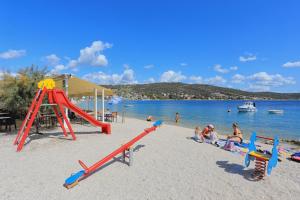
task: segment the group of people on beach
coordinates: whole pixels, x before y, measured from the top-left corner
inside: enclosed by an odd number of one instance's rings
[[[195,134],[193,139],[198,142],[201,142],[208,141],[213,144],[218,140],[218,135],[215,131],[215,128],[213,124],[209,124],[201,131],[200,127],[198,125],[195,129]],[[227,143],[233,142],[242,143],[243,141],[243,136],[242,132],[239,127],[238,122],[237,124],[236,122],[232,124],[233,132],[233,134],[227,136]],[[175,123],[178,124],[180,120],[180,116],[178,112],[176,112],[175,117]],[[148,116],[146,120],[149,121],[154,121],[154,120],[153,116]]]
[[[200,127],[198,125],[195,129],[195,134],[194,138],[196,141],[203,142],[206,140],[210,141],[211,143],[215,143],[218,138],[218,136],[216,132],[214,131],[215,129],[214,125],[210,124],[209,124],[201,131]],[[232,126],[233,130],[233,134],[227,136],[227,140],[230,142],[234,142],[241,143],[243,142],[243,135],[237,123],[233,123]]]

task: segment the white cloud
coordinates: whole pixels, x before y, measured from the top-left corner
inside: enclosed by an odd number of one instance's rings
[[[8,50],[8,51],[0,53],[0,58],[3,59],[12,59],[21,57],[26,55],[26,50]]]
[[[144,66],[145,69],[149,69],[154,68],[154,65],[152,64],[151,64]]]
[[[60,64],[59,64],[55,66],[54,66],[52,70],[51,69],[50,74],[58,74],[63,70],[69,69],[68,68],[68,67],[64,65]]]
[[[234,66],[230,67],[231,72],[232,71],[234,71],[238,70],[238,66]]]
[[[248,76],[245,76],[240,74],[236,74],[232,77],[231,82],[234,83],[244,83],[248,84],[249,88],[249,90],[254,91],[269,91],[274,87],[280,87],[282,86],[295,84],[296,82],[293,77],[285,77],[280,74],[269,74],[266,72],[259,72]]]
[[[90,73],[83,76],[84,79],[91,81],[93,81],[99,84],[134,84],[138,83],[135,79],[133,70],[128,68],[129,69],[125,69],[122,74],[111,74],[113,75],[106,74],[103,72]]]
[[[76,59],[70,60],[68,64],[68,67],[75,67],[79,65],[102,66],[106,66],[108,63],[108,62],[106,58],[102,53],[105,49],[113,47],[112,46],[112,44],[101,42],[103,41],[94,41],[91,46],[85,48],[80,50],[80,56]]]
[[[124,69],[130,69],[130,66],[127,64],[123,64]]]
[[[229,71],[234,71],[238,70],[238,67],[237,66],[233,66],[228,69],[224,68],[219,64],[216,64],[214,67],[214,71],[225,74],[231,72]]]
[[[180,72],[175,72],[171,70],[165,72],[161,75],[160,80],[162,82],[178,82],[182,81],[186,79],[186,76],[182,75],[183,74],[179,71]]]
[[[228,81],[221,76],[218,76],[217,74],[217,76],[205,79],[205,82],[212,85],[221,85],[226,83]]]
[[[151,77],[144,82],[146,83],[155,83],[156,82],[154,78],[152,77]]]
[[[3,70],[0,70],[0,80],[4,79],[3,78],[3,76],[8,75],[15,77],[19,74],[17,73]]]
[[[77,66],[78,64],[77,60],[70,60],[68,64],[68,67],[73,68]]]
[[[5,75],[5,72],[1,70],[0,71],[0,80],[2,80],[4,75]]]
[[[240,58],[238,59],[242,62],[247,62],[254,61],[258,58],[254,55],[252,54],[248,54],[246,55],[238,57]]]
[[[44,58],[48,65],[52,66],[57,65],[60,61],[61,60],[57,55],[53,54],[49,55],[44,57],[46,58]]]
[[[283,67],[288,68],[293,68],[300,67],[300,61],[296,61],[294,62],[288,62],[284,64],[283,63]]]
[[[55,74],[61,73],[60,72],[60,71],[70,69],[74,72],[76,72],[80,69],[76,68],[81,65],[98,66],[105,66],[109,63],[108,62],[106,58],[102,53],[104,49],[110,48],[113,46],[109,43],[105,43],[101,41],[95,41],[88,47],[86,47],[80,50],[80,56],[76,59],[72,59],[68,57],[65,57],[66,61],[67,59],[67,64],[60,64],[61,59],[56,55],[54,54],[49,55],[44,58],[50,66],[54,66],[50,73]]]
[[[249,80],[254,81],[256,85],[269,86],[273,86],[278,87],[276,86],[281,86],[289,84],[294,84],[296,83],[293,77],[283,77],[282,75],[278,74],[271,75],[265,72],[258,72],[248,77]]]
[[[218,64],[214,66],[214,70],[217,72],[222,73],[227,73],[230,71],[228,69],[222,68],[222,66]]]
[[[246,77],[240,74],[234,74],[236,75],[232,76],[232,78],[231,82],[234,83],[241,83],[245,81],[246,79]]]
[[[189,64],[185,63],[180,63],[181,66],[187,66]]]
[[[270,86],[259,85],[253,84],[249,84],[249,86],[248,90],[258,92],[263,92],[270,91],[271,87],[270,89]]]
[[[203,79],[201,76],[190,76],[189,79],[193,82],[191,83],[195,83],[199,84],[203,83],[204,80]]]

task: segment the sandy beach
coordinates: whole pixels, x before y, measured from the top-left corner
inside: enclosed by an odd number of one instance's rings
[[[99,160],[141,132],[147,127],[151,127],[151,123],[136,119],[127,118],[125,123],[112,123],[112,135],[99,134],[100,129],[89,125],[80,125],[74,124],[73,127],[76,132],[77,140],[73,142],[70,138],[64,138],[60,128],[49,131],[43,136],[33,134],[21,153],[16,153],[16,147],[12,145],[15,135],[10,133],[0,133],[0,198],[4,200],[23,199],[130,199],[265,199],[297,199],[300,192],[300,164],[285,159],[273,170],[271,175],[264,180],[254,182],[250,178],[254,168],[253,161],[248,169],[243,167],[244,157],[221,149],[215,146],[204,143],[199,143],[187,138],[193,136],[193,129],[184,128],[179,126],[165,125],[136,143],[134,147],[134,155],[133,166],[126,165],[119,161],[118,157],[106,165],[96,173],[81,182],[69,191],[63,186],[64,180],[72,174],[80,170],[79,159],[90,165]]]

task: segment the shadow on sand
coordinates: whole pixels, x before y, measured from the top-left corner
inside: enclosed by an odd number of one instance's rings
[[[68,133],[68,137],[65,137],[63,133],[64,132],[50,132],[44,133],[41,132],[37,133],[30,133],[30,135],[26,138],[28,138],[24,145],[24,146],[28,145],[31,141],[42,139],[49,138],[53,138],[63,140],[73,140],[69,132]],[[96,134],[100,134],[101,132],[96,131],[93,131],[89,132],[74,132],[75,136],[78,135]]]
[[[242,165],[233,163],[229,163],[228,161],[218,161],[215,163],[219,166],[217,167],[223,168],[225,172],[229,173],[236,174],[243,176],[246,180],[251,181],[257,181],[257,180],[254,176],[253,178],[254,169],[244,169],[246,168]]]
[[[80,179],[79,181],[81,181],[87,178],[95,173],[96,173],[104,169],[112,164],[116,162],[120,162],[125,164],[129,166],[129,162],[127,161],[122,161],[122,155],[120,155],[120,156],[112,158],[112,160],[101,166],[101,167],[87,175]],[[138,145],[133,148],[133,152],[137,152],[142,148],[146,146],[144,145],[142,145],[140,144]],[[127,157],[128,155],[128,151],[126,155]]]
[[[204,143],[198,139],[197,139],[194,137],[186,137],[186,139],[191,140],[198,143]]]

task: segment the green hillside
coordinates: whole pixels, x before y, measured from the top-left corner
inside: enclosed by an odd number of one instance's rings
[[[123,85],[106,85],[104,86],[114,90],[117,95],[122,96],[129,99],[296,99],[300,100],[300,93],[285,93],[263,92],[250,92],[234,89],[214,86],[202,84],[196,84],[174,83],[154,83],[150,84],[145,84]]]

